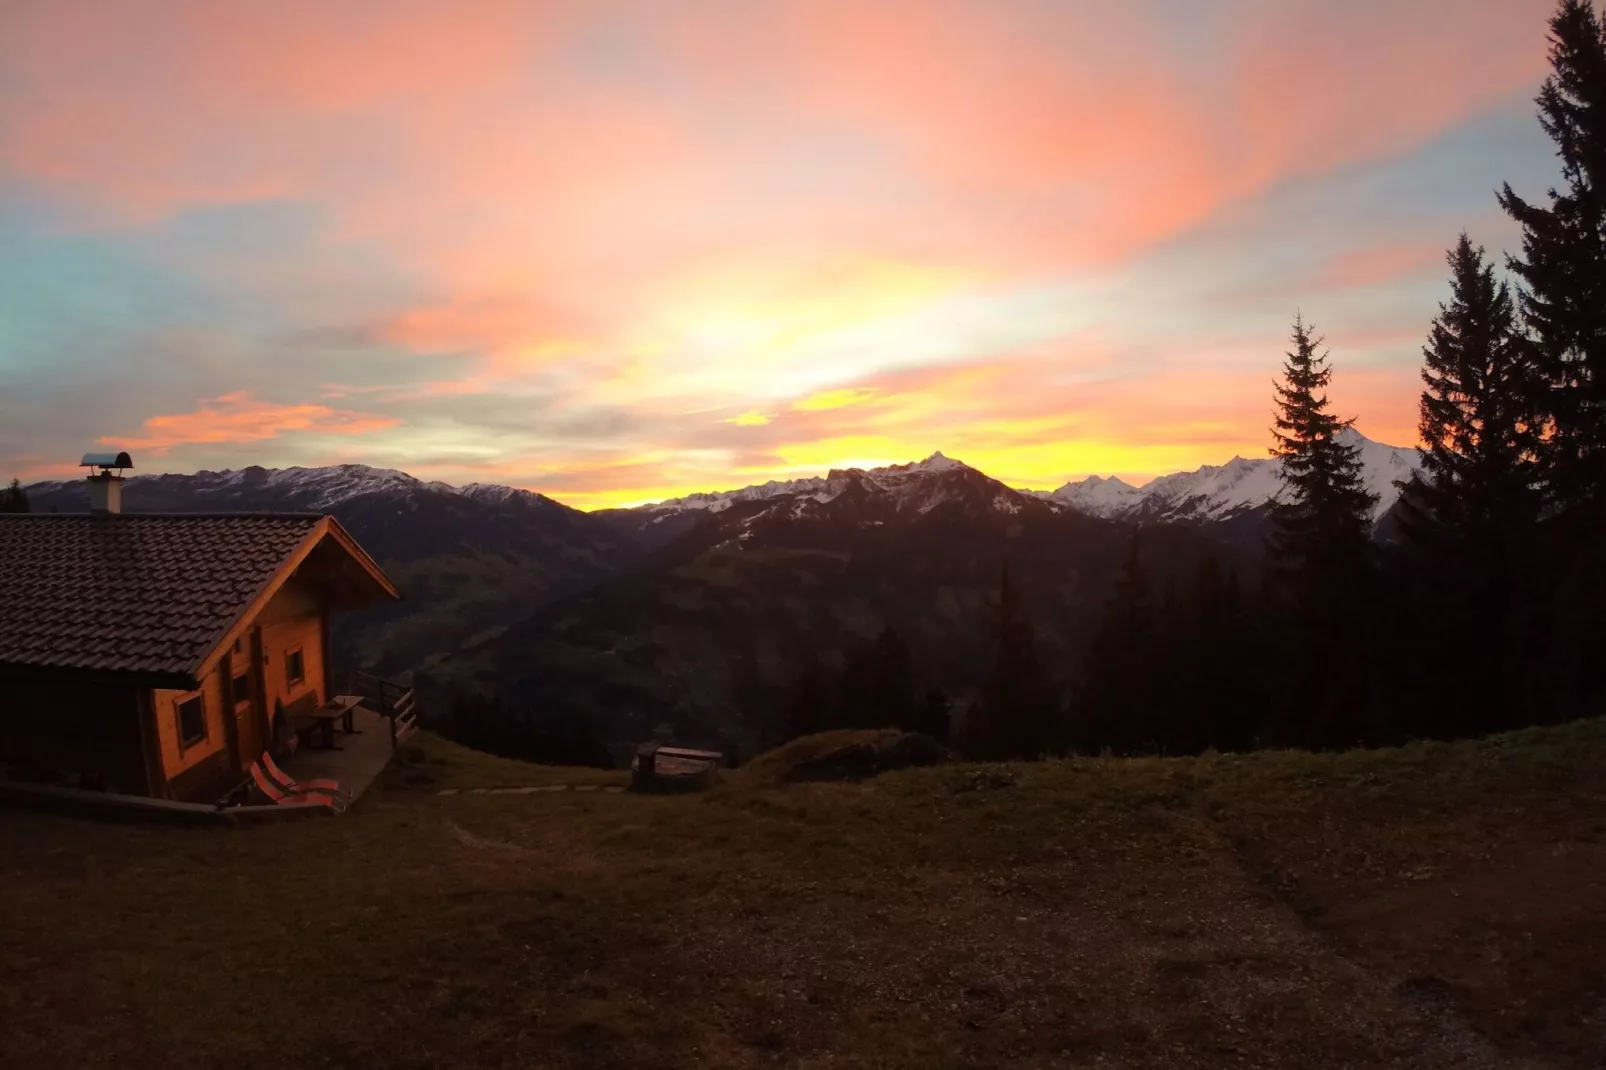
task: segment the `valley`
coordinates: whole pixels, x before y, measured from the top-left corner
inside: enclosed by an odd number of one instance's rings
[[[1241,460],[1165,477],[1115,500],[1099,495],[1119,481],[1084,480],[1050,492],[1022,492],[940,453],[919,462],[710,493],[629,509],[583,513],[526,490],[479,484],[459,488],[360,465],[133,477],[124,496],[128,511],[329,511],[353,533],[403,588],[405,601],[342,624],[335,632],[337,661],[392,676],[418,673],[443,711],[465,687],[517,709],[554,710],[595,721],[611,741],[639,740],[661,725],[750,754],[784,737],[781,709],[802,669],[815,661],[839,668],[852,649],[891,627],[909,640],[925,685],[961,696],[974,684],[985,658],[985,612],[1006,559],[1015,572],[1049,662],[1070,665],[1087,647],[1136,530],[1144,530],[1140,554],[1161,584],[1183,582],[1205,557],[1217,556],[1251,573],[1264,540],[1268,504],[1280,485],[1275,459]],[[1408,477],[1415,452],[1384,446],[1347,431],[1361,448],[1370,480],[1392,502],[1392,481]],[[26,492],[39,511],[84,509],[82,481],[33,484]]]

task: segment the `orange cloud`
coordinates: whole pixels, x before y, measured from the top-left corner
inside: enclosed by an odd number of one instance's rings
[[[161,454],[176,446],[187,444],[242,443],[276,438],[288,432],[310,432],[338,435],[356,435],[398,426],[398,419],[332,408],[319,404],[282,405],[252,399],[245,391],[237,391],[209,400],[191,413],[154,416],[143,423],[140,433],[133,437],[104,436],[99,443]]]
[[[1168,335],[1164,360],[1075,334],[1085,315],[1118,336],[1146,313],[1083,309],[1022,341],[1007,330],[1044,313],[1030,302],[986,301],[1102,271],[1279,183],[1399,153],[1498,103],[1528,95],[1544,72],[1544,19],[1554,0],[1430,0],[1326,6],[1315,0],[1229,0],[1208,4],[959,2],[680,4],[481,1],[465,19],[459,3],[333,4],[312,0],[62,3],[20,0],[6,7],[6,96],[0,100],[0,178],[127,220],[153,221],[201,205],[280,197],[313,204],[324,227],[312,252],[350,253],[429,298],[380,327],[379,340],[417,353],[469,357],[423,384],[327,390],[317,403],[274,405],[236,391],[184,414],[152,416],[129,448],[270,439],[288,432],[357,434],[397,423],[333,404],[417,405],[448,395],[579,396],[576,405],[703,413],[680,442],[632,439],[602,460],[559,438],[514,442],[454,414],[440,417],[456,443],[511,455],[497,470],[599,503],[759,476],[760,449],[784,468],[909,458],[939,447],[1009,478],[1045,482],[1098,468],[1151,473],[1261,444],[1281,337],[1253,339],[1261,364]],[[1353,289],[1427,270],[1454,234],[1433,241],[1344,253],[1325,268],[1326,285]],[[1415,396],[1408,374],[1353,392],[1399,428]],[[944,364],[891,374],[881,365]]]

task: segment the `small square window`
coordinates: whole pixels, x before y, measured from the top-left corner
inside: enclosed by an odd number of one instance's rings
[[[177,703],[177,712],[179,732],[181,744],[186,747],[202,742],[206,739],[206,725],[204,697],[199,694],[191,698]]]
[[[242,672],[232,678],[231,689],[233,702],[236,707],[248,704],[250,700],[250,681],[248,672]]]
[[[286,678],[289,685],[297,685],[304,682],[304,662],[303,653],[299,648],[288,652],[286,656]]]

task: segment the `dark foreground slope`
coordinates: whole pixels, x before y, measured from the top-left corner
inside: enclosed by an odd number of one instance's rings
[[[343,818],[237,831],[114,827],[9,811],[0,816],[0,1022],[0,1065],[151,1068],[386,1067],[1458,1067],[1598,1068],[1606,1058],[1600,949],[1606,945],[1606,724],[1596,721],[1471,743],[1334,755],[1272,753],[1176,760],[1086,761],[1009,766],[1014,782],[956,765],[890,775],[858,785],[746,787],[739,773],[706,797],[643,798],[581,790],[437,796],[439,786],[551,782],[554,772],[424,746],[447,764],[417,760]]]

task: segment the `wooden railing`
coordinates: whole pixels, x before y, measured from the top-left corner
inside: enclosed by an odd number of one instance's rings
[[[414,689],[408,689],[391,708],[388,718],[390,726],[393,750],[414,733],[417,729],[417,708]]]
[[[418,729],[418,711],[415,690],[407,685],[368,673],[354,671],[350,676],[353,693],[362,695],[365,703],[387,718],[393,751]]]

